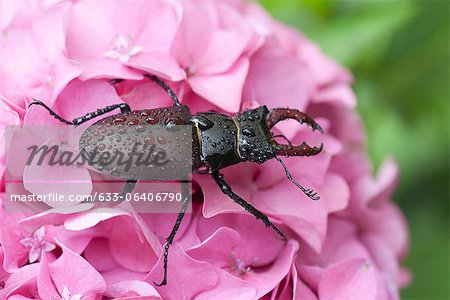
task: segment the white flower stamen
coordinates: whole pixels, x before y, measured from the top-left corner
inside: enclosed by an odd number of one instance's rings
[[[142,51],[143,47],[138,45],[131,45],[130,41],[124,36],[119,34],[113,43],[113,49],[109,50],[104,53],[104,56],[108,58],[117,59],[121,62],[124,63],[128,62],[131,57],[136,55]]]
[[[53,251],[56,247],[56,245],[46,240],[45,235],[45,227],[41,227],[34,232],[31,236],[23,238],[20,242],[24,247],[30,248],[29,253],[29,262],[32,263],[37,261],[42,251],[48,252]]]
[[[244,261],[243,262],[240,258],[236,257],[236,253],[233,250],[231,254],[227,256],[228,261],[230,262],[229,269],[234,272],[241,276],[245,275],[247,273],[252,271],[252,270],[249,264],[248,266]]]
[[[82,296],[81,294],[78,294],[71,296],[70,292],[67,286],[64,286],[63,290],[61,294],[62,300],[79,300],[83,297]]]

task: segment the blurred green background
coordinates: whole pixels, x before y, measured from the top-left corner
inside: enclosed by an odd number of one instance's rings
[[[394,197],[405,213],[410,225],[411,241],[410,252],[404,264],[413,271],[413,283],[402,291],[402,299],[450,299],[449,288],[449,127],[449,13],[450,9],[448,1],[367,0],[363,1],[325,0],[318,1],[292,0],[261,0],[262,4],[278,19],[297,27],[321,46],[324,51],[352,71],[355,77],[354,88],[358,97],[358,110],[362,116],[369,139],[368,151],[376,169],[387,155],[393,154],[399,162],[401,173],[400,185]]]

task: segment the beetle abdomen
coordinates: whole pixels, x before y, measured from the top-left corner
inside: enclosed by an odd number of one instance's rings
[[[105,118],[88,127],[81,137],[79,147],[88,163],[100,172],[116,177],[135,180],[169,180],[184,179],[192,170],[192,127],[187,123],[191,113],[188,108],[184,106],[134,111]]]

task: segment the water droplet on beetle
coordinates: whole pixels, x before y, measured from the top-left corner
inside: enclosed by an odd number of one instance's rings
[[[125,127],[122,127],[118,129],[118,133],[121,134],[125,134],[127,131]]]
[[[248,126],[244,126],[242,130],[242,132],[245,136],[254,137],[256,136],[254,129]]]
[[[127,125],[138,125],[139,124],[139,120],[137,119],[134,119],[130,120],[128,123],[127,121]]]
[[[113,119],[113,121],[114,124],[122,123],[126,121],[127,119],[127,117],[125,116],[119,116]]]
[[[154,144],[155,142],[155,140],[153,136],[146,136],[144,139],[144,143],[149,144]]]
[[[165,144],[166,143],[166,139],[163,137],[161,136],[157,138],[158,143],[161,144]]]
[[[146,128],[144,125],[139,125],[137,126],[136,127],[136,131],[139,132],[145,132]]]
[[[149,117],[148,117],[144,120],[149,124],[155,124],[159,122],[159,118],[155,116],[151,116]]]

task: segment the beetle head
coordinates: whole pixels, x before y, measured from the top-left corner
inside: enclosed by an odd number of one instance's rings
[[[236,115],[235,120],[238,126],[239,132],[239,147],[241,159],[261,163],[278,156],[310,156],[315,155],[321,152],[323,148],[323,143],[318,147],[312,147],[304,142],[300,145],[292,145],[288,140],[289,144],[279,144],[270,130],[279,122],[288,119],[293,119],[301,123],[309,125],[313,131],[317,130],[323,134],[322,129],[312,118],[296,109],[280,108],[273,109],[269,111],[266,106],[262,106],[255,109],[245,111]]]

